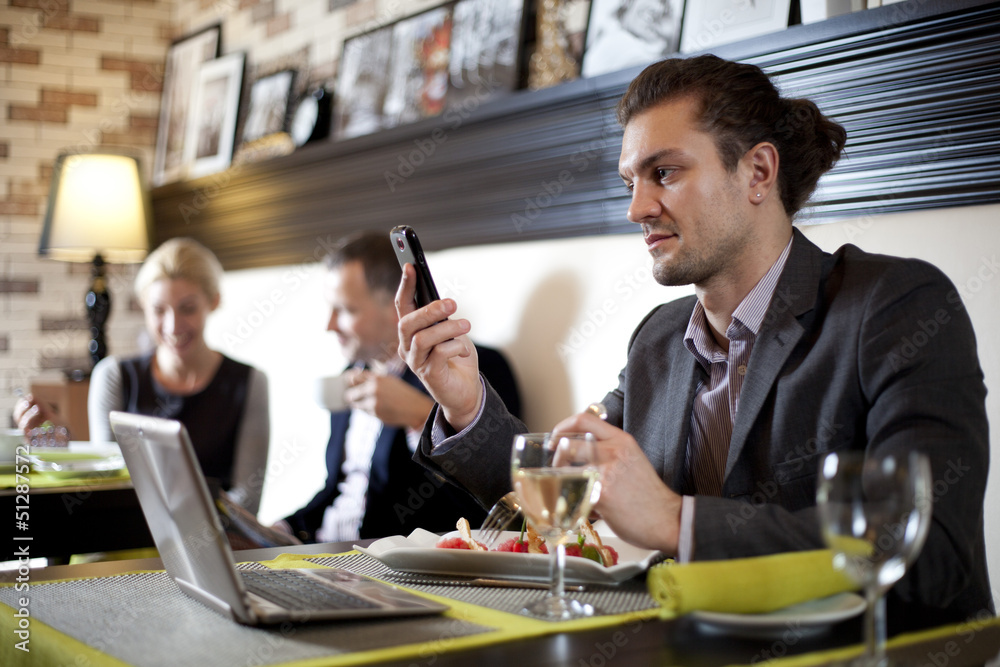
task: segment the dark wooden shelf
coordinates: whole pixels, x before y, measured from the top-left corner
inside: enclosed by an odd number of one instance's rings
[[[615,122],[612,108],[640,67],[537,91],[520,91],[417,123],[350,140],[307,146],[290,155],[155,189],[152,194],[157,239],[192,235],[214,250],[227,270],[315,261],[342,235],[362,229],[385,231],[402,222],[416,227],[427,250],[469,245],[633,231],[625,217],[627,197],[616,172],[622,132]],[[799,217],[820,222],[844,217],[1000,201],[1000,1],[927,0],[899,3],[712,49],[718,56],[754,63],[775,75],[786,95],[810,97],[850,132],[846,158],[823,179],[811,205]]]

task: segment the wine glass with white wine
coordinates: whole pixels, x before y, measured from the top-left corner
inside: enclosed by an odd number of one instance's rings
[[[817,493],[819,520],[824,539],[834,554],[834,566],[844,571],[864,589],[867,605],[864,628],[865,652],[853,665],[882,666],[890,664],[885,655],[886,625],[884,595],[903,575],[916,558],[924,544],[930,525],[932,502],[932,483],[930,463],[926,455],[914,452],[880,457],[866,457],[863,451],[846,451],[827,454],[821,463]]]
[[[515,435],[512,452],[512,480],[522,511],[536,532],[546,538],[552,561],[552,582],[548,596],[525,607],[524,613],[550,620],[567,620],[595,615],[596,611],[592,606],[566,597],[564,588],[565,544],[582,518],[588,516],[600,493],[600,476],[596,463],[596,442],[591,433],[531,433]]]

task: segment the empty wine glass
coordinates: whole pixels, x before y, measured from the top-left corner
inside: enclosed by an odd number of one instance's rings
[[[512,452],[512,480],[522,511],[536,532],[545,537],[550,551],[552,579],[549,595],[527,606],[522,612],[550,620],[564,620],[592,616],[597,612],[592,606],[566,597],[564,587],[565,543],[582,518],[588,516],[600,493],[599,472],[596,465],[595,440],[590,433],[551,434],[543,433],[515,435]]]
[[[864,589],[867,605],[864,628],[865,653],[854,665],[888,665],[885,653],[886,625],[884,595],[903,575],[919,554],[929,530],[932,504],[930,463],[926,456],[917,452],[873,458],[866,458],[863,451],[827,453],[821,464],[817,493],[819,520],[824,540],[834,553],[834,566],[844,571]]]

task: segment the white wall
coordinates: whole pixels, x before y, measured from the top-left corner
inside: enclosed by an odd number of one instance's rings
[[[519,378],[529,428],[543,430],[612,389],[625,359],[626,344],[634,326],[655,305],[691,292],[690,288],[662,288],[651,278],[649,257],[637,234],[463,248],[430,254],[429,261],[440,291],[460,302],[460,315],[471,320],[474,340],[505,350]],[[319,288],[320,266],[311,265],[233,272],[225,276],[223,306],[210,323],[209,340],[221,349],[266,371],[271,383],[272,453],[260,516],[266,521],[283,516],[308,500],[325,479],[323,451],[328,434],[327,415],[310,402],[310,378],[337,370],[344,364],[334,339],[324,332],[327,313]],[[988,409],[993,425],[991,475],[987,498],[987,536],[993,572],[1000,578],[1000,436],[1000,346],[996,332],[1000,326],[997,252],[1000,247],[1000,206],[985,206],[868,218],[802,228],[806,235],[829,251],[849,241],[869,251],[924,258],[947,272],[963,294],[979,337],[979,352],[989,388]]]

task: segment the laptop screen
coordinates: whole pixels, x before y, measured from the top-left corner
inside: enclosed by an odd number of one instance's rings
[[[202,601],[215,606],[221,606],[238,619],[244,621],[250,616],[243,597],[242,585],[238,582],[230,547],[185,428],[178,421],[112,411],[109,418],[151,532],[167,572],[183,588],[194,587],[215,599]]]

